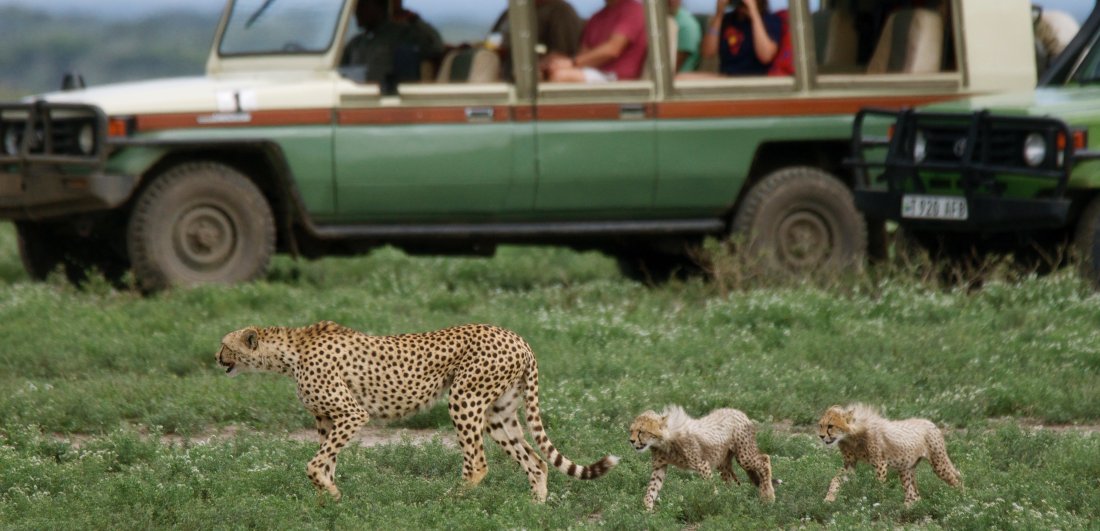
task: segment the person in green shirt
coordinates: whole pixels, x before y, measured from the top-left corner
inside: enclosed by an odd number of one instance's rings
[[[676,72],[692,72],[697,68],[700,58],[700,46],[702,35],[702,31],[699,23],[696,19],[687,9],[682,7],[682,0],[668,0],[669,13],[674,17],[678,27],[677,46],[677,56]]]

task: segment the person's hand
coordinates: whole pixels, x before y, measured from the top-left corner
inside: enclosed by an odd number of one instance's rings
[[[730,0],[717,0],[715,14],[720,17],[722,16],[729,5]]]
[[[552,71],[566,68],[570,68],[574,66],[574,62],[572,58],[560,53],[555,52],[551,52],[541,59],[541,66],[543,70]]]
[[[757,0],[742,0],[750,17],[755,17],[759,15],[759,8],[757,4]]]

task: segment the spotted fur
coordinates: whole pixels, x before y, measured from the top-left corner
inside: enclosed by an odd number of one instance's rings
[[[775,496],[769,456],[760,452],[756,443],[754,423],[742,412],[735,409],[718,409],[699,419],[693,419],[678,406],[669,406],[661,413],[647,411],[636,417],[630,428],[630,442],[639,453],[650,449],[652,457],[652,477],[643,502],[646,510],[652,510],[662,488],[668,465],[698,472],[705,478],[711,478],[713,468],[717,468],[723,480],[740,484],[732,468],[733,458],[746,471],[752,483],[758,487],[760,497],[767,501],[773,501]]]
[[[818,434],[825,445],[840,447],[844,465],[832,480],[825,501],[830,502],[835,501],[839,489],[859,461],[866,461],[871,464],[879,481],[884,482],[887,478],[888,469],[896,469],[905,491],[904,503],[908,506],[920,499],[915,480],[915,467],[923,458],[929,461],[936,475],[952,487],[962,486],[960,474],[949,458],[941,431],[929,420],[916,418],[894,421],[883,418],[874,408],[861,404],[853,404],[846,407],[831,406],[819,421]]]
[[[606,474],[619,460],[611,454],[588,466],[579,466],[559,452],[546,435],[538,404],[538,368],[530,346],[514,332],[489,325],[465,325],[427,333],[380,336],[367,335],[332,322],[327,321],[300,328],[246,328],[226,334],[215,359],[231,376],[243,370],[269,371],[289,375],[297,381],[297,395],[307,410],[315,416],[321,443],[320,450],[307,466],[307,474],[319,492],[327,492],[337,500],[341,494],[334,481],[337,454],[371,417],[390,419],[403,417],[433,404],[449,388],[449,411],[463,454],[463,478],[470,487],[480,483],[487,471],[483,441],[485,431],[525,470],[536,500],[545,502],[547,465],[525,439],[516,414],[522,400],[526,405],[526,425],[541,452],[557,470],[577,479],[593,479]]]

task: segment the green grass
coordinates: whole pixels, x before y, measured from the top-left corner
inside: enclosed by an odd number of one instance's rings
[[[971,528],[1006,527],[1085,528],[1100,519],[1100,435],[1018,430],[1017,422],[1100,425],[1100,298],[1070,272],[1012,283],[987,282],[980,291],[931,289],[898,275],[827,290],[808,285],[720,294],[714,285],[695,280],[651,289],[621,278],[606,256],[555,249],[504,247],[494,259],[412,258],[388,249],[361,258],[295,262],[281,256],[264,282],[173,291],[147,298],[94,281],[80,291],[57,279],[31,284],[21,270],[11,227],[0,224],[0,450],[0,520],[5,528],[222,527],[311,528],[553,528],[604,525],[623,528],[752,528],[801,526]],[[490,448],[490,474],[479,488],[467,491],[459,487],[461,453],[439,444],[352,448],[342,454],[338,480],[346,499],[320,508],[303,470],[316,445],[290,441],[285,432],[311,427],[289,379],[268,374],[226,379],[212,359],[222,334],[247,325],[304,325],[323,318],[376,334],[422,331],[468,322],[488,322],[514,329],[532,344],[540,361],[541,405],[551,438],[568,456],[585,463],[609,452],[624,456],[621,466],[600,481],[578,482],[554,473],[546,506],[530,504],[525,477],[497,448]],[[773,506],[760,505],[751,488],[714,485],[682,472],[671,473],[655,515],[640,510],[649,471],[648,458],[631,453],[625,428],[636,413],[678,403],[696,415],[716,407],[739,407],[760,423],[762,448],[772,454],[776,476],[784,480]],[[825,406],[857,400],[879,405],[892,417],[924,416],[950,428],[947,444],[968,488],[950,490],[923,465],[918,479],[924,500],[907,510],[895,476],[883,487],[865,467],[831,506],[820,501],[841,458],[804,434]],[[242,435],[205,444],[167,444],[156,433],[194,435],[227,426],[246,427]],[[436,407],[399,425],[450,430],[445,409]],[[795,430],[770,428],[790,420]],[[79,434],[82,445],[64,442]]]

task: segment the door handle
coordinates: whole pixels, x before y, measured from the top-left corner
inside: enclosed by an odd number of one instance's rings
[[[645,104],[639,104],[622,104],[620,107],[620,119],[629,119],[634,120],[645,119],[647,116],[646,108]]]
[[[493,107],[467,107],[465,110],[467,121],[472,122],[489,122],[493,121],[495,113]]]

